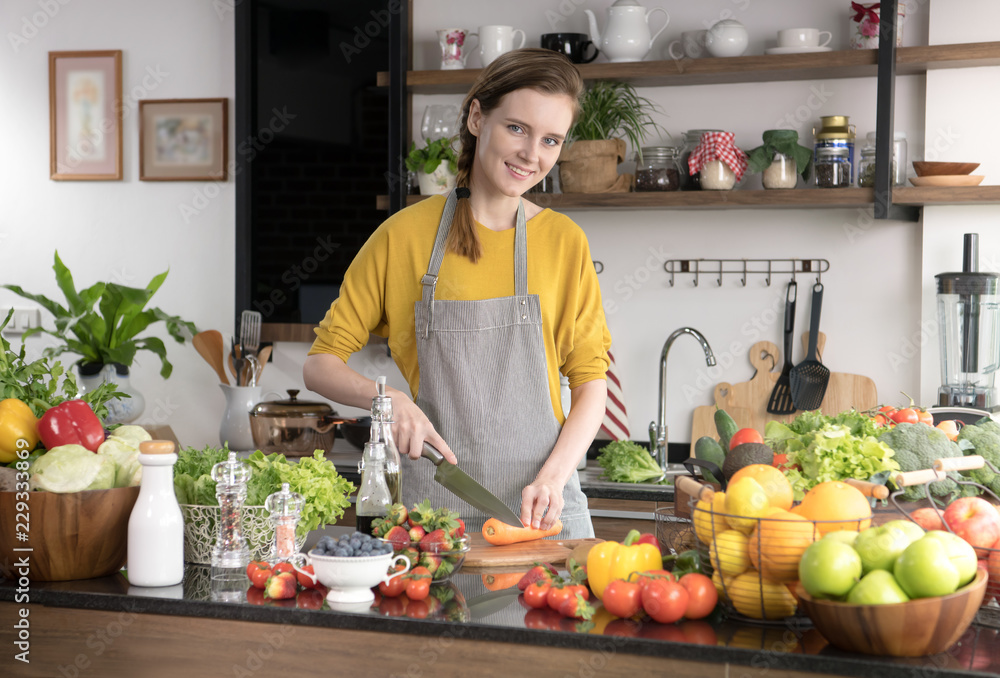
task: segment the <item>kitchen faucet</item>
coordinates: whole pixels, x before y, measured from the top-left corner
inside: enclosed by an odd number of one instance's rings
[[[667,463],[666,385],[667,367],[667,357],[672,344],[680,336],[686,334],[690,335],[699,341],[705,354],[706,364],[711,367],[717,364],[714,355],[705,337],[698,331],[690,327],[682,327],[670,334],[663,346],[660,359],[659,397],[658,422],[651,422],[649,426],[650,443],[652,447],[651,451],[656,450],[654,455],[659,466],[666,471]]]

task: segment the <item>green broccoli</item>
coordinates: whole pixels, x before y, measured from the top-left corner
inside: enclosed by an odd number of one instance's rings
[[[923,423],[901,423],[880,435],[878,440],[888,445],[895,453],[893,458],[899,465],[901,472],[908,472],[932,468],[933,461],[940,458],[961,457],[963,453],[956,443],[949,440],[945,432]],[[932,495],[943,496],[962,491],[955,481],[961,479],[957,472],[949,472],[949,479],[931,483],[930,488]],[[908,486],[903,495],[906,500],[916,501],[926,496],[923,486]]]
[[[975,454],[981,456],[987,461],[995,466],[1000,468],[1000,424],[989,418],[984,417],[974,425],[968,425],[963,427],[958,437],[960,449],[967,454]],[[986,487],[995,493],[1000,494],[1000,475],[991,470],[987,465],[982,468],[964,472],[968,477],[975,482]]]

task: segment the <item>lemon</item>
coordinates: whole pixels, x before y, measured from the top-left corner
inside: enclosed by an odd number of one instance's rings
[[[725,500],[726,513],[728,514],[727,521],[731,527],[748,535],[758,523],[757,519],[765,515],[766,511],[771,507],[766,493],[758,481],[751,477],[745,477],[729,485]]]
[[[751,565],[748,550],[748,537],[737,530],[727,530],[716,535],[709,549],[710,562],[715,570],[720,571],[725,576],[733,576],[743,573]]]
[[[715,492],[711,503],[701,500],[697,502],[693,515],[693,520],[696,534],[701,542],[711,544],[714,535],[729,529],[725,516],[725,492]]]
[[[734,577],[724,577],[717,569],[712,575],[712,581],[717,591],[719,598],[724,600],[728,600],[728,592],[732,584]]]
[[[797,601],[791,592],[784,584],[760,577],[760,573],[755,570],[749,570],[735,578],[727,588],[733,605],[740,614],[756,619],[779,619],[792,616],[797,608]]]

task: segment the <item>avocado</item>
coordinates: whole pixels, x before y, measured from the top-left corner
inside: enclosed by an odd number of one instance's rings
[[[722,469],[727,481],[740,469],[753,464],[773,465],[774,454],[771,448],[761,443],[743,443],[732,449],[726,456]]]

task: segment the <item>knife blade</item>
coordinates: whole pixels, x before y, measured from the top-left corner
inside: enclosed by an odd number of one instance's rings
[[[490,516],[512,526],[523,527],[520,518],[496,496],[462,470],[457,465],[446,462],[442,454],[429,443],[425,441],[422,450],[422,457],[429,459],[436,467],[434,480],[460,498]]]
[[[467,604],[472,621],[480,621],[508,607],[517,600],[520,590],[516,588],[489,592],[478,596],[468,601]]]

